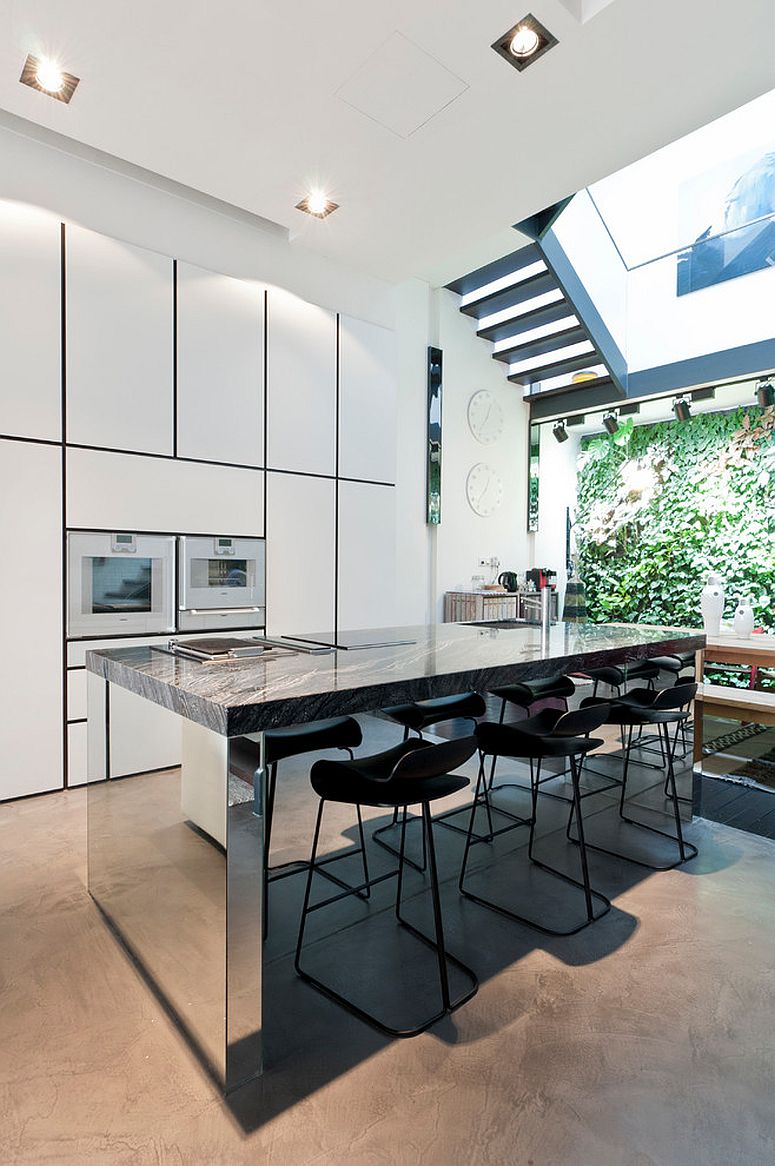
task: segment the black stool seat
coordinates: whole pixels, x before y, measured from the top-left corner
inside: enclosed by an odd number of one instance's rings
[[[550,728],[544,729],[521,722],[517,725],[506,725],[486,722],[477,727],[476,737],[483,756],[508,757],[514,759],[560,757],[581,755],[605,744],[602,739],[571,735],[553,734]],[[529,721],[538,721],[537,716]]]
[[[585,670],[584,674],[598,683],[604,683],[612,687],[621,689],[629,680],[653,680],[659,675],[659,666],[650,660],[643,660],[634,662],[623,667],[612,665],[604,666]]]
[[[686,654],[681,654],[651,657],[649,662],[657,666],[662,671],[666,671],[677,677],[683,671],[695,668],[696,664],[694,653]]]
[[[469,785],[467,778],[448,773],[470,759],[476,749],[476,739],[469,737],[437,744],[415,739],[373,756],[346,762],[320,760],[311,767],[311,783],[320,798],[295,956],[295,967],[299,976],[328,998],[380,1031],[392,1036],[407,1037],[417,1035],[459,1007],[475,994],[479,984],[474,972],[446,950],[443,927],[440,890],[430,802]],[[435,954],[440,1004],[432,1013],[410,1027],[399,1028],[388,1024],[302,966],[306,920],[308,915],[354,893],[368,898],[372,885],[393,877],[397,878],[395,916],[396,922]],[[328,801],[357,805],[390,806],[403,809],[397,869],[369,879],[366,860],[365,841],[361,832],[365,882],[321,901],[310,902],[314,873],[321,873],[317,852],[324,807]],[[405,848],[408,804],[422,803],[422,821],[427,857],[434,930],[430,937],[410,923],[402,914],[402,891],[406,861]],[[449,966],[457,968],[468,980],[468,987],[454,999],[450,994]],[[417,979],[416,964],[412,962],[413,979]]]
[[[422,776],[428,765],[423,766],[424,759],[418,756],[410,763],[404,760],[428,748],[434,752],[434,769],[438,769],[439,757],[435,750],[442,747],[420,739],[411,739],[379,754],[349,761],[321,760],[313,765],[310,776],[313,788],[321,799],[348,804],[391,807],[422,803],[445,797],[466,787],[470,783],[466,777],[438,773]],[[471,740],[471,754],[475,750]]]
[[[674,709],[655,707],[654,700],[662,694],[649,690],[635,690],[625,696],[607,702],[595,697],[585,698],[581,703],[581,708],[591,708],[603,703],[610,704],[609,724],[621,726],[635,726],[673,724],[688,717],[688,712]],[[635,696],[642,699],[635,700]],[[662,690],[668,692],[673,690]]]
[[[288,757],[335,748],[344,749],[356,748],[361,744],[362,736],[360,725],[353,717],[343,716],[314,722],[287,727],[265,730],[264,737],[265,761],[267,765],[272,765]]]
[[[383,709],[384,714],[404,727],[419,732],[432,725],[443,721],[460,718],[473,719],[485,715],[486,706],[483,698],[476,691],[451,696],[420,701],[389,707]]]
[[[493,695],[526,709],[539,700],[558,699],[565,700],[574,694],[575,686],[570,678],[561,673],[551,677],[521,682],[492,689]]]

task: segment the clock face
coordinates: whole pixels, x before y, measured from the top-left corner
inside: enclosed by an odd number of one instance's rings
[[[473,511],[479,516],[487,517],[495,513],[501,504],[503,496],[503,483],[497,472],[490,466],[485,463],[478,463],[471,468],[468,474],[466,484],[467,499]]]
[[[487,390],[480,390],[471,397],[468,406],[468,423],[473,436],[481,443],[486,445],[491,444],[499,438],[503,430],[504,424],[504,417],[502,407],[491,392]]]

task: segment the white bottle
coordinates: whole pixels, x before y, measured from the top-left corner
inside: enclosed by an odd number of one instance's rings
[[[734,613],[733,623],[733,627],[735,635],[741,638],[749,638],[753,631],[755,620],[753,605],[753,597],[740,598]]]
[[[700,603],[705,635],[709,638],[717,638],[720,634],[720,625],[723,614],[725,597],[721,578],[718,574],[709,573],[706,585],[701,592]]]

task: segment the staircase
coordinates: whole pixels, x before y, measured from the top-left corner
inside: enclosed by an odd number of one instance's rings
[[[460,296],[460,311],[477,320],[477,336],[492,342],[494,358],[506,364],[508,381],[523,386],[525,398],[535,410],[540,396],[540,413],[545,416],[562,412],[564,407],[574,408],[599,406],[621,398],[624,394],[612,375],[588,330],[544,256],[539,242],[533,242],[508,255],[455,280],[446,287]],[[573,379],[582,372],[589,372],[589,377]]]

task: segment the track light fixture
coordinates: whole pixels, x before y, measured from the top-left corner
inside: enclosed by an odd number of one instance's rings
[[[619,424],[617,414],[612,411],[608,411],[603,418],[603,424],[607,432],[611,435],[615,434],[619,428]]]
[[[756,391],[756,398],[759,405],[763,410],[775,404],[775,389],[768,378],[764,378],[758,383]]]
[[[566,422],[563,420],[558,420],[553,427],[552,432],[556,440],[561,443],[568,440],[568,434],[566,430]]]
[[[691,415],[691,408],[690,401],[684,397],[679,397],[673,401],[673,410],[678,421],[684,422],[690,419]]]

